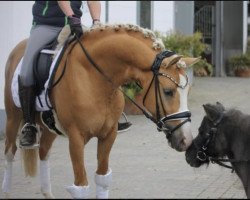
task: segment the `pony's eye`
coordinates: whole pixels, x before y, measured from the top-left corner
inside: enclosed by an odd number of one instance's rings
[[[164,89],[164,92],[165,96],[172,97],[174,95],[174,91],[171,89]]]

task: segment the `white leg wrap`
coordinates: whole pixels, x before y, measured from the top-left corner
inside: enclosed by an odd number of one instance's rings
[[[8,197],[11,190],[11,185],[12,175],[12,171],[13,161],[6,161],[5,164],[4,178],[2,184],[2,190],[5,194],[7,198]]]
[[[107,199],[109,195],[109,187],[111,183],[112,179],[112,171],[113,170],[109,169],[106,175],[101,175],[95,174],[96,191],[96,198],[101,199]]]
[[[73,198],[80,199],[87,199],[89,195],[89,186],[77,186],[73,184],[72,186],[67,186],[66,189],[71,195]]]
[[[45,198],[54,198],[54,197],[51,191],[50,175],[50,171],[49,160],[43,160],[45,161],[40,160],[40,177],[41,191]]]

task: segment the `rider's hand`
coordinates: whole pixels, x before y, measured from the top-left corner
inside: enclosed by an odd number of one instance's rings
[[[101,23],[99,19],[94,19],[92,23],[92,24],[91,28],[95,28],[96,26],[100,26],[101,24]]]
[[[71,31],[71,34],[75,34],[79,39],[80,37],[83,33],[81,22],[81,19],[74,15],[70,16],[68,16],[68,20]]]

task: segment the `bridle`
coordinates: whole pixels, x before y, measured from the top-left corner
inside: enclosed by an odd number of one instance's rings
[[[209,155],[208,149],[208,145],[212,142],[210,141],[215,141],[215,136],[217,133],[218,127],[224,116],[224,113],[221,113],[220,117],[215,121],[211,122],[213,123],[213,125],[208,132],[205,137],[205,141],[200,149],[197,144],[194,141],[194,144],[199,151],[197,151],[196,158],[201,161],[203,162],[207,160],[214,164],[215,163],[219,165],[227,168],[232,169],[232,173],[234,170],[234,168],[235,167],[224,164],[223,162],[239,163],[240,162],[249,162],[250,160],[246,159],[248,160],[241,159],[243,160],[220,158],[219,158],[215,156]]]
[[[151,68],[151,69],[153,73],[153,77],[149,87],[143,99],[143,105],[144,103],[146,98],[149,90],[153,82],[155,81],[155,87],[156,109],[156,118],[153,117],[151,113],[144,109],[140,106],[122,90],[119,88],[120,91],[136,106],[141,110],[146,117],[156,124],[158,131],[164,131],[165,134],[168,139],[174,132],[175,131],[187,122],[190,122],[191,112],[189,111],[184,111],[175,113],[168,115],[166,115],[166,112],[163,105],[162,98],[160,93],[159,80],[159,76],[163,76],[167,78],[173,82],[178,87],[182,89],[186,87],[188,83],[188,78],[186,74],[185,78],[186,76],[186,83],[185,85],[181,85],[175,80],[170,76],[167,74],[161,73],[160,74],[159,69],[164,58],[165,58],[169,57],[177,53],[170,51],[167,50],[160,52],[156,57]],[[82,43],[76,35],[76,39],[85,55],[91,64],[95,67],[97,71],[101,73],[108,82],[110,82],[113,88],[117,88],[113,83],[112,81],[105,73],[93,60],[90,56],[86,49],[84,47]],[[166,122],[175,120],[179,120],[182,119],[186,119],[174,127],[172,127],[166,124]],[[165,117],[161,118],[160,117],[159,99],[160,99],[161,105],[166,116]],[[66,62],[64,67],[65,69],[66,67]]]
[[[186,84],[184,85],[179,84],[179,83],[170,76],[168,74],[162,73],[159,72],[159,69],[163,60],[167,57],[169,57],[176,54],[175,52],[166,50],[161,52],[156,56],[156,57],[152,66],[151,69],[154,75],[148,88],[143,99],[143,105],[145,105],[145,101],[149,91],[154,81],[155,83],[155,88],[156,108],[156,119],[151,116],[147,117],[152,120],[157,126],[158,131],[164,131],[165,134],[168,139],[174,132],[175,131],[187,122],[190,122],[191,112],[189,111],[185,111],[177,112],[166,116],[166,112],[163,105],[162,97],[160,92],[159,81],[159,76],[162,76],[167,78],[173,82],[176,86],[184,90],[188,83],[188,78],[186,74],[185,78],[186,76]],[[186,119],[174,127],[169,126],[166,122],[175,120],[179,120],[182,119]],[[160,113],[159,100],[164,113],[165,117],[161,118]]]
[[[214,124],[213,125],[207,133],[205,133],[205,141],[201,147],[200,149],[195,142],[194,140],[194,144],[196,147],[197,148],[201,150],[197,151],[197,153],[196,158],[201,161],[203,162],[210,159],[211,157],[212,156],[208,156],[208,146],[211,141],[214,141],[215,135],[217,132],[217,130],[218,126],[222,119],[224,114],[222,112],[220,116],[216,121],[210,121]]]

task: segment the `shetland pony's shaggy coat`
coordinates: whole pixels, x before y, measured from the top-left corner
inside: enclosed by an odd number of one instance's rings
[[[242,182],[246,193],[247,197],[250,198],[250,115],[244,114],[240,110],[232,109],[226,110],[222,104],[217,102],[215,105],[208,104],[204,105],[204,109],[207,115],[203,119],[200,127],[199,128],[199,133],[191,145],[186,152],[186,159],[189,164],[194,167],[199,167],[204,164],[209,164],[209,158],[215,159],[219,159],[224,157],[228,157],[231,164],[237,174]],[[203,151],[206,155],[206,159],[202,160],[197,157],[199,151]]]

